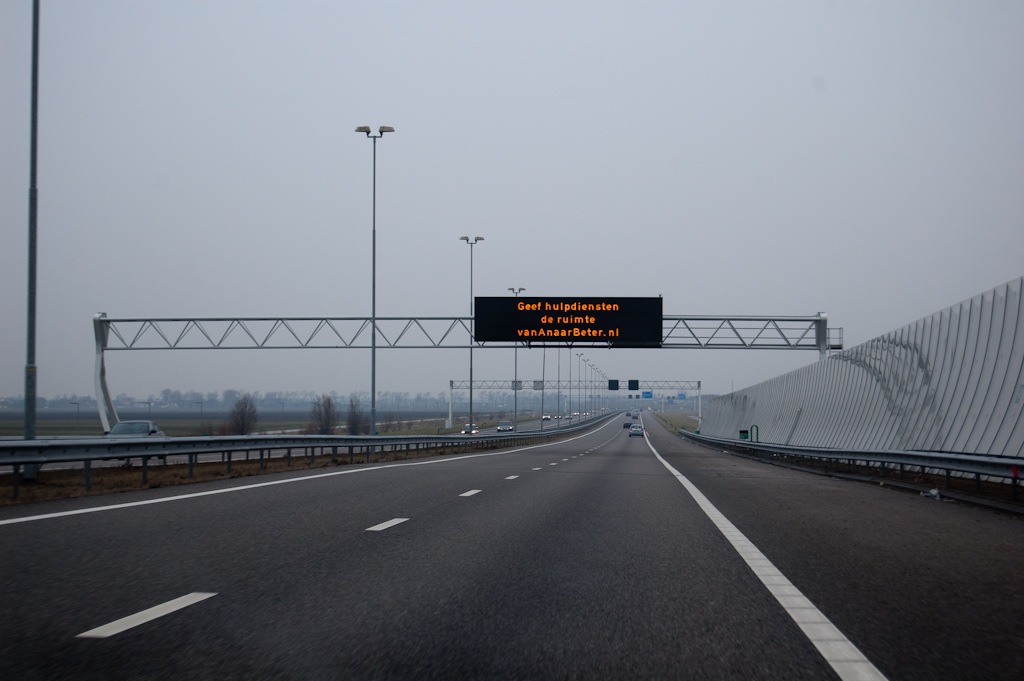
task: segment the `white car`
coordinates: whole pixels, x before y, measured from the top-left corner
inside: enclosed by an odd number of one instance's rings
[[[551,415],[548,413],[546,413],[541,416],[542,420],[551,420]]]

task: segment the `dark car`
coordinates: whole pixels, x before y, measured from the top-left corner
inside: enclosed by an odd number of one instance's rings
[[[632,424],[632,421],[630,420],[626,420],[623,424],[623,428],[630,428]]]
[[[514,429],[513,425],[511,421],[500,421],[497,427],[497,432],[512,432]]]
[[[629,436],[631,437],[635,435],[642,437],[644,436],[643,426],[638,424],[631,424],[629,430]]]
[[[479,429],[477,424],[465,424],[462,429],[461,434],[475,434],[479,433]]]
[[[154,422],[146,420],[128,420],[118,422],[105,435],[105,437],[123,437],[127,438],[138,437],[166,437]]]

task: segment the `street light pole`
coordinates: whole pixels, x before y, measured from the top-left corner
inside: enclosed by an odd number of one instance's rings
[[[577,400],[577,407],[580,417],[580,421],[582,421],[582,411],[583,411],[581,402],[582,380],[582,363],[583,353],[575,353],[578,358],[578,377]]]
[[[25,368],[24,440],[36,440],[36,400],[37,382],[35,358],[36,329],[37,247],[37,165],[39,31],[40,0],[34,0],[33,9],[31,80],[30,178],[29,201],[27,321],[26,363]],[[26,467],[26,477],[34,479],[38,468],[35,464]]]
[[[556,425],[559,429],[561,426],[561,418],[563,414],[561,410],[561,396],[560,373],[560,347],[556,347],[557,377],[556,383],[557,389],[556,408],[556,412],[559,423]]]
[[[518,432],[518,388],[517,361],[518,341],[514,346],[514,379],[513,383],[514,403],[514,415],[513,424],[514,432]],[[508,290],[513,292],[513,293],[517,298],[519,293],[525,290],[525,288],[519,287],[518,289],[514,287],[510,287]]]
[[[473,294],[473,247],[480,241],[485,239],[480,236],[475,236],[471,242],[469,236],[463,236],[458,238],[465,241],[470,247],[470,302],[471,326],[470,330],[471,336],[470,340],[469,385],[469,422],[471,431],[474,422],[473,403],[473,346],[475,343],[475,306]]]
[[[376,269],[375,265],[376,245],[376,230],[375,226],[376,208],[376,141],[387,132],[394,132],[394,128],[389,126],[380,126],[377,135],[373,135],[368,125],[355,128],[356,133],[365,133],[367,137],[373,140],[373,171],[372,194],[372,253],[371,276],[371,400],[370,431],[371,435],[376,435],[376,398],[375,375],[376,327],[375,301],[376,287]]]

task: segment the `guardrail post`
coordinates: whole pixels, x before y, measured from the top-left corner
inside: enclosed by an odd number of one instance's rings
[[[348,446],[349,461],[349,465],[354,463],[354,447],[352,446]]]
[[[88,490],[91,488],[91,460],[85,460],[84,463],[85,489]]]
[[[309,448],[310,460],[310,467],[311,467],[316,464],[315,463],[315,447],[311,447]]]
[[[227,472],[230,475],[232,471],[232,451],[226,452]]]
[[[332,463],[336,463],[337,452],[338,448],[335,444],[333,447],[332,445]]]
[[[291,448],[287,448],[286,450],[286,454],[287,466],[290,467],[291,465]]]
[[[148,457],[143,456],[142,459],[142,480],[143,484],[146,484],[148,480]]]
[[[264,451],[265,450],[261,449],[259,451],[259,466],[260,470],[265,470]]]
[[[976,492],[980,492],[981,482],[980,477],[980,473],[976,473],[975,476],[975,482]]]
[[[14,464],[12,472],[12,487],[13,499],[18,499],[20,489],[20,476],[21,468],[20,464]]]
[[[945,486],[948,490],[950,488],[951,480],[950,482],[951,474],[950,469],[947,468],[945,472]]]

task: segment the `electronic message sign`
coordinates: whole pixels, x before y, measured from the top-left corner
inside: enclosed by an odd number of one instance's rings
[[[662,340],[662,298],[567,298],[477,297],[475,301],[475,337],[478,342],[497,341],[515,341],[540,344],[607,343],[614,347],[660,347]]]

